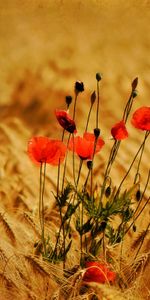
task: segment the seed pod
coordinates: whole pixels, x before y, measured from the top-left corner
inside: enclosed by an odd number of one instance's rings
[[[83,92],[84,90],[84,86],[83,82],[79,81],[76,81],[75,84],[75,91],[78,95],[79,92]]]
[[[66,95],[66,102],[68,108],[72,102],[72,96],[68,95],[67,97]]]
[[[136,88],[138,84],[138,77],[136,77],[132,82],[132,90],[133,92]]]
[[[93,165],[93,163],[90,159],[88,162],[87,160],[87,166],[89,170],[92,169]]]
[[[96,92],[94,91],[91,95],[91,104],[93,105],[96,99]]]
[[[96,73],[96,80],[99,82],[102,78],[102,74],[100,73]]]
[[[100,129],[99,128],[95,128],[94,131],[95,138],[98,138],[100,134]]]
[[[134,223],[133,227],[133,231],[136,232],[136,225]]]
[[[111,188],[112,187],[108,186],[105,191],[105,196],[108,198],[110,196],[111,192]]]
[[[136,195],[136,200],[139,201],[140,201],[141,197],[141,193],[140,190],[137,190]]]

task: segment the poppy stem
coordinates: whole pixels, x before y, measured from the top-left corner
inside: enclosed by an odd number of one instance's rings
[[[97,79],[97,105],[96,118],[96,128],[100,127],[98,126],[99,122],[99,106],[100,102],[99,91],[99,82]]]
[[[142,237],[140,244],[140,245],[134,258],[135,261],[141,249],[145,238],[148,232],[150,226],[150,222],[149,222],[144,234]]]
[[[121,182],[117,190],[116,194],[117,196],[123,183],[127,177],[130,172],[133,165],[138,155],[143,147],[143,143],[145,146],[145,142],[148,137],[148,136],[150,132],[146,132],[145,137],[144,135],[144,139],[137,152],[129,168]]]
[[[59,193],[59,189],[60,175],[60,158],[59,160],[58,167],[57,180],[57,201],[58,199]],[[61,141],[63,142],[64,139],[65,129],[63,129]]]
[[[77,186],[75,174],[75,149],[74,138],[74,134],[72,135],[73,137],[73,173],[74,183],[77,188]]]
[[[128,100],[124,110],[123,116],[122,120],[123,118],[124,121],[126,125],[127,120],[131,110],[133,102],[133,92],[131,92],[131,93]]]
[[[112,165],[115,159],[118,152],[119,147],[120,145],[120,141],[116,140],[114,140],[114,143],[111,149],[108,161],[104,175],[104,178],[103,183],[101,189],[101,193],[99,203],[98,211],[100,210],[101,204],[105,189],[106,185],[106,182],[111,170]]]
[[[93,107],[93,103],[91,103],[91,104],[88,115],[85,129],[85,132],[87,132],[90,118],[92,109]]]
[[[81,173],[82,166],[83,164],[83,160],[81,158],[80,161],[79,167],[77,180],[76,185],[76,189],[78,186],[78,185]]]
[[[149,197],[148,199],[145,203],[143,207],[142,207],[140,211],[136,216],[137,217],[134,217],[136,213],[137,212],[139,207],[141,203],[147,188],[150,178],[150,169],[148,175],[148,176],[145,187],[140,200],[138,203],[138,204],[134,212],[133,217],[133,221],[129,226],[125,232],[125,234],[128,232],[138,218],[141,214],[148,203],[150,199]]]
[[[75,120],[76,109],[76,105],[77,101],[78,93],[75,93],[75,99],[74,103],[73,116],[73,120]]]
[[[136,172],[134,180],[134,185],[136,182],[137,178],[139,174],[139,170],[142,158],[144,150],[146,139],[144,139],[143,146],[141,150],[141,152],[138,164],[137,168],[137,172]],[[146,131],[145,136],[146,137],[149,133],[150,132]]]
[[[45,230],[44,213],[44,198],[45,184],[46,168],[46,161],[44,164],[44,172],[42,175],[42,171],[43,163],[41,163],[40,168],[40,187],[39,204],[39,214],[41,229],[41,238],[44,251],[44,255],[46,255],[46,251],[45,238]]]
[[[41,230],[42,233],[42,220],[41,211],[41,207],[42,203],[41,202],[42,188],[42,170],[43,164],[41,161],[40,166],[40,180],[39,195],[39,218]]]
[[[83,235],[82,231],[83,225],[83,213],[84,215],[83,206],[83,200],[81,203],[81,215],[80,226],[81,230],[80,235],[80,254],[81,252],[80,257],[80,266],[83,267]]]
[[[64,168],[62,180],[62,190],[61,190],[63,194],[64,186],[64,184],[66,172],[67,161],[68,155],[68,148],[71,135],[71,132],[68,137],[67,145],[66,148],[67,148],[66,151],[66,155],[65,159]]]

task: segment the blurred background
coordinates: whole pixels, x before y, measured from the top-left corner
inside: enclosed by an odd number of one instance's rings
[[[139,76],[138,95],[135,99],[133,110],[143,105],[149,105],[150,81],[150,37],[149,33],[150,27],[150,0],[144,0],[85,0],[25,0],[6,0],[0,2],[0,122],[15,131],[27,129],[25,139],[24,132],[20,133],[20,141],[25,152],[27,140],[32,134],[45,134],[55,137],[60,137],[60,128],[55,119],[54,108],[65,108],[65,95],[74,95],[74,84],[77,79],[83,81],[85,86],[85,92],[81,94],[77,106],[77,125],[79,133],[82,133],[85,123],[90,101],[90,95],[96,88],[95,73],[100,72],[104,75],[101,82],[100,97],[101,106],[100,113],[100,126],[102,135],[106,143],[105,149],[101,152],[98,170],[102,170],[112,143],[109,139],[111,126],[121,119],[124,107],[130,93],[132,80]],[[128,121],[129,139],[123,142],[118,157],[117,169],[120,175],[113,171],[117,182],[124,173],[143,139],[143,133],[133,128]],[[144,159],[144,179],[146,179],[150,152],[146,149]],[[16,138],[12,138],[11,142],[16,146]],[[88,129],[93,131],[93,121]],[[94,121],[94,113],[92,117]]]

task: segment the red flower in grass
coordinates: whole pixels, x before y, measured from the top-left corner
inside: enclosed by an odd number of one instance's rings
[[[38,164],[43,163],[47,163],[53,165],[57,165],[63,161],[65,156],[66,150],[66,146],[61,142],[63,141],[50,139],[48,137],[44,137],[40,136],[38,137],[33,137],[29,140],[28,145],[28,152],[29,156],[33,161],[34,162]]]
[[[97,262],[86,262],[86,270],[83,276],[83,281],[88,282],[104,283],[111,282],[113,283],[115,281],[116,277],[116,273],[110,270],[110,269],[107,265],[103,263],[104,264]]]
[[[61,126],[67,131],[71,133],[75,133],[77,132],[76,127],[76,125],[74,121],[65,110],[55,110],[55,114],[58,121]]]
[[[112,135],[115,140],[122,140],[128,137],[128,133],[125,125],[125,123],[123,120],[117,123],[112,127],[111,132]]]
[[[142,107],[138,109],[137,109],[134,113],[131,120],[132,125],[137,128],[143,130],[150,131],[150,107]]]
[[[94,134],[86,133],[85,133],[83,137],[78,136],[71,139],[69,143],[69,150],[71,150],[75,152],[82,160],[91,159],[93,158],[94,146],[95,138]],[[100,151],[100,150],[104,144],[103,140],[100,137],[96,147],[96,153]]]

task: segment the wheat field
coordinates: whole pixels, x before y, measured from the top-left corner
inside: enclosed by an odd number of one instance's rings
[[[132,255],[143,231],[149,222],[149,206],[145,209],[144,214],[138,219],[137,232],[128,235],[128,241],[124,246],[125,269],[123,274],[128,284],[128,289],[109,286],[91,285],[91,295],[79,295],[80,278],[72,278],[70,282],[64,280],[61,268],[44,262],[38,254],[34,246],[40,237],[38,218],[38,207],[39,175],[37,167],[30,161],[27,152],[27,141],[34,135],[45,135],[55,138],[60,138],[60,128],[55,119],[54,110],[58,108],[65,109],[65,96],[69,94],[74,95],[74,84],[76,80],[84,81],[85,91],[81,96],[77,104],[77,124],[81,133],[84,128],[88,110],[91,92],[96,89],[95,73],[100,71],[103,75],[100,87],[100,127],[102,136],[105,140],[105,146],[96,159],[94,174],[96,182],[101,182],[104,172],[104,168],[112,143],[110,139],[110,129],[114,123],[121,119],[124,107],[130,93],[131,83],[135,77],[139,77],[138,94],[134,103],[134,110],[141,106],[149,106],[150,88],[150,58],[149,54],[150,46],[150,0],[144,0],[54,0],[5,0],[0,0],[0,52],[1,56],[0,65],[0,231],[1,235],[0,244],[0,300],[22,300],[35,299],[39,300],[58,299],[97,299],[92,296],[94,290],[99,295],[99,299],[140,299],[150,299],[150,272],[149,231],[138,260],[133,264]],[[113,184],[117,186],[127,170],[143,138],[143,133],[133,128],[129,120],[128,127],[130,134],[128,139],[123,141],[111,173],[113,180]],[[56,188],[57,169],[49,166],[46,179],[46,219],[47,231],[51,236],[57,229],[57,213],[51,191]],[[148,140],[142,162],[141,191],[144,188],[150,166],[150,143]],[[78,258],[75,248],[70,255],[68,267],[77,264]],[[135,172],[136,164],[132,169],[124,188],[133,184],[132,179]],[[149,198],[150,190],[149,184],[145,194],[145,200]],[[68,164],[67,175],[71,180],[70,168]],[[67,296],[63,292],[66,288],[69,292]],[[94,130],[92,121],[89,129]],[[117,250],[113,249],[115,256]]]

